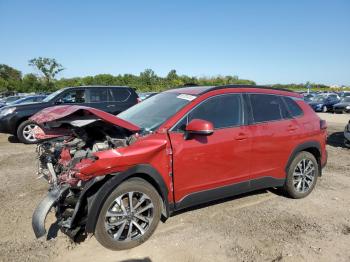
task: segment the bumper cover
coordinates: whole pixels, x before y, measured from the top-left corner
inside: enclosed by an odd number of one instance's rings
[[[46,217],[51,208],[54,206],[59,199],[62,194],[68,190],[68,187],[60,188],[55,187],[50,190],[46,196],[39,204],[35,210],[32,217],[32,227],[36,237],[39,238],[45,235],[46,235],[45,223]]]

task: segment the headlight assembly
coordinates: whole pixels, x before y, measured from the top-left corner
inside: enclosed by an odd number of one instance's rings
[[[11,108],[7,108],[0,110],[0,117],[4,117],[5,116],[13,113],[16,109],[16,107],[9,107]]]

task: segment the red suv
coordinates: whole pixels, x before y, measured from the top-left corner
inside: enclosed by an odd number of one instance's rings
[[[299,94],[285,90],[254,86],[229,85],[213,87],[206,86],[181,88],[167,91],[154,96],[115,116],[93,108],[77,106],[59,106],[45,109],[30,118],[39,124],[34,136],[41,140],[37,150],[40,162],[39,173],[50,182],[49,193],[34,212],[32,221],[35,234],[39,237],[46,234],[44,224],[46,215],[54,205],[59,227],[72,238],[81,233],[94,233],[98,241],[105,247],[115,250],[132,248],[147,240],[155,230],[160,219],[166,219],[175,211],[225,197],[265,188],[281,188],[292,198],[306,197],[313,189],[327,160],[326,145],[326,123],[316,115]]]

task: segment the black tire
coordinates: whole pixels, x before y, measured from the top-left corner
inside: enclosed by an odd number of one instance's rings
[[[311,153],[304,151],[302,151],[296,155],[289,167],[288,170],[287,178],[283,188],[284,192],[290,197],[296,199],[304,198],[305,197],[311,193],[315,186],[317,182],[317,179],[319,175],[319,166],[316,159],[315,158]],[[312,182],[305,192],[300,192],[300,186],[299,188],[300,183],[302,184],[301,185],[306,187],[306,182],[300,182],[296,182],[294,172],[296,169],[298,164],[303,160],[310,161],[313,165],[314,169]],[[308,183],[310,180],[308,177],[307,179]]]
[[[35,138],[31,139],[30,138],[25,136],[24,131],[30,127],[32,126],[36,126],[38,125],[34,122],[30,120],[25,120],[27,121],[24,121],[18,126],[17,131],[17,137],[19,140],[21,142],[25,144],[33,144],[37,143],[37,140]]]
[[[161,217],[162,204],[161,199],[158,193],[153,186],[146,181],[142,179],[138,178],[131,178],[121,184],[113,190],[103,205],[99,215],[95,230],[95,236],[99,243],[105,247],[112,250],[120,250],[129,249],[137,246],[141,244],[147,240],[154,232],[158,224]],[[106,220],[106,215],[108,210],[114,205],[116,198],[128,193],[129,192],[139,192],[146,195],[152,203],[154,207],[152,211],[153,217],[143,235],[141,234],[137,239],[123,240],[119,241],[113,238],[108,232],[105,226]],[[125,233],[128,228],[126,228],[121,230]],[[135,226],[133,225],[133,226],[135,230]],[[119,221],[121,221],[125,218],[124,218]]]

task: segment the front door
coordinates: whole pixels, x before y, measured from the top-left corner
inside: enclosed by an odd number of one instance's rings
[[[175,198],[175,202],[180,202],[185,198],[199,192],[213,194],[214,199],[221,194],[220,189],[226,191],[231,189],[222,187],[242,182],[242,188],[244,192],[247,188],[247,181],[250,175],[250,164],[251,136],[248,127],[242,125],[243,119],[242,98],[240,94],[225,94],[209,98],[202,102],[187,114],[169,133],[173,151],[173,167]],[[208,136],[200,135],[194,135],[185,141],[183,127],[193,119],[202,119],[212,122],[214,126],[214,133]],[[215,192],[209,192],[209,190],[216,189]]]

